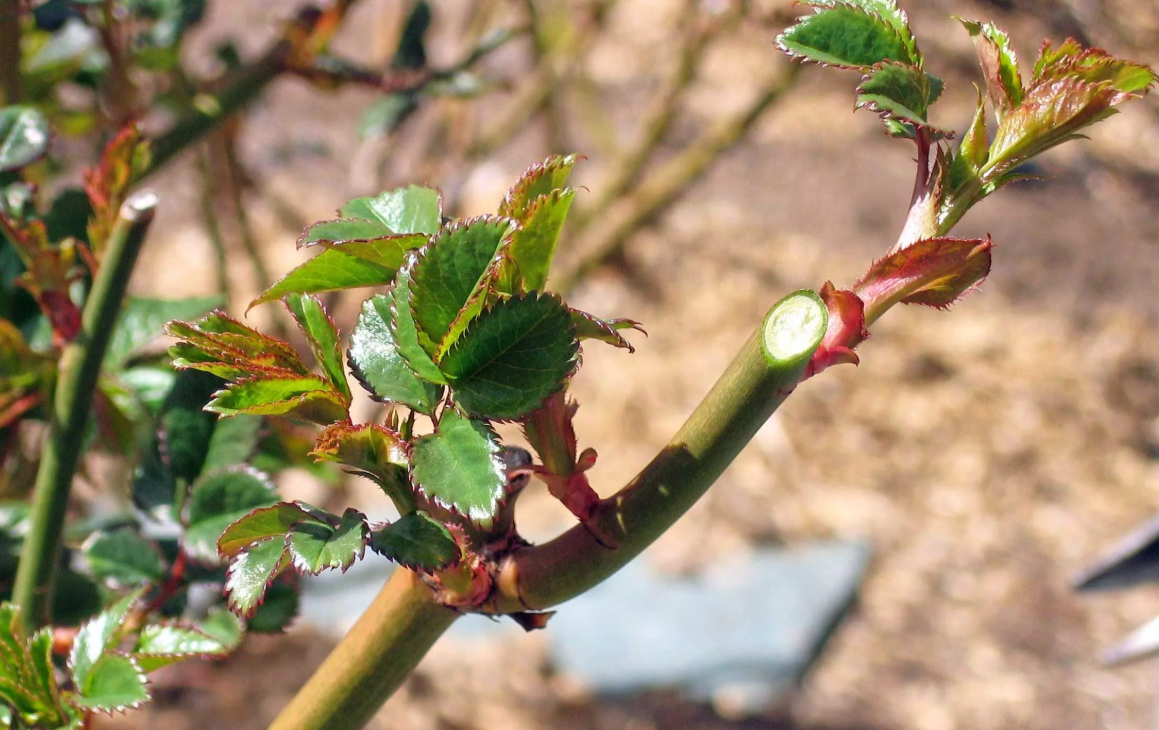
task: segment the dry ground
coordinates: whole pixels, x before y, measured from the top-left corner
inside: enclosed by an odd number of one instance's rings
[[[1159,105],[1138,105],[1044,163],[1049,181],[1005,192],[967,217],[965,233],[990,233],[999,244],[986,289],[946,313],[909,308],[891,313],[862,348],[863,365],[836,369],[802,387],[702,503],[664,539],[660,556],[668,568],[685,568],[770,538],[790,542],[825,536],[866,537],[876,556],[858,608],[805,686],[788,719],[746,722],[742,727],[842,730],[1113,730],[1154,726],[1155,665],[1112,670],[1099,665],[1096,654],[1159,610],[1159,591],[1092,598],[1071,593],[1070,576],[1159,507],[1159,237]],[[592,346],[576,383],[581,439],[602,454],[594,481],[608,491],[640,469],[690,411],[771,302],[797,287],[849,283],[897,236],[913,175],[909,148],[882,135],[872,115],[852,113],[852,75],[813,70],[757,130],[652,226],[634,236],[624,260],[587,280],[574,295],[578,304],[599,314],[640,319],[651,333],[634,355]],[[489,729],[730,727],[711,713],[661,696],[632,703],[600,703],[549,671],[542,636],[495,644],[442,643],[380,716],[376,727]],[[365,189],[367,148],[355,144],[354,117],[368,97],[355,91],[324,100],[296,82],[284,82],[252,113],[245,138],[246,159],[311,221]],[[106,727],[262,728],[326,651],[305,633],[285,637],[254,640],[236,657],[213,669],[191,670],[150,710]],[[1051,3],[946,2],[909,4],[933,70],[952,84],[941,118],[959,129],[969,119],[971,49],[948,14],[1000,19],[1025,39],[1063,36],[1072,22]],[[590,68],[618,130],[629,131],[639,90],[653,87],[664,62],[671,2],[623,0]],[[209,287],[209,249],[196,222],[192,175],[179,167],[159,182],[166,208],[142,289],[170,294]],[[688,142],[710,117],[741,104],[760,68],[780,62],[770,42],[775,29],[756,23],[711,55],[670,147]],[[1150,1],[1105,3],[1075,1],[1075,14],[1100,45],[1159,61],[1159,13]],[[520,169],[544,155],[537,134],[505,147],[473,173],[435,182],[458,191],[464,212],[486,211]],[[245,1],[214,18],[203,42],[232,28],[263,27],[286,9]],[[268,257],[278,271],[298,261],[292,233],[255,207]],[[582,145],[586,183],[595,191],[607,160]],[[377,13],[370,1],[347,45],[361,51]],[[495,70],[515,76],[519,53],[500,57]]]

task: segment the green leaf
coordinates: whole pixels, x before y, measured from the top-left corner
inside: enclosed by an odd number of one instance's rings
[[[222,606],[218,605],[210,608],[206,617],[197,627],[199,631],[220,643],[227,651],[231,651],[239,645],[244,634],[244,627],[241,621],[229,610]]]
[[[0,604],[0,700],[11,706],[27,724],[41,722],[54,725],[64,722],[58,702],[58,688],[55,680],[52,659],[52,629],[47,628],[35,633],[30,642],[25,636],[20,616],[20,608],[12,603]]]
[[[593,339],[601,341],[622,349],[626,349],[633,354],[636,348],[620,334],[620,330],[631,329],[647,335],[641,324],[635,320],[623,319],[602,320],[589,313],[574,309],[569,309],[572,322],[575,326],[578,340]]]
[[[295,586],[284,581],[274,582],[266,591],[263,602],[257,606],[253,614],[246,622],[247,631],[254,633],[276,633],[284,631],[298,614],[300,602],[299,592]]]
[[[338,524],[327,524],[319,521],[301,522],[294,526],[287,539],[291,562],[297,571],[310,575],[316,575],[324,570],[339,569],[344,572],[362,556],[370,535],[365,516],[356,509],[347,508]]]
[[[217,541],[217,551],[222,557],[231,558],[255,543],[275,537],[285,538],[295,524],[305,521],[316,521],[315,511],[302,503],[281,502],[272,506],[255,509],[230,525],[220,536]]]
[[[140,594],[134,593],[119,600],[107,609],[84,624],[77,633],[70,652],[68,664],[77,688],[86,686],[94,669],[103,657],[116,648],[124,629],[124,623],[132,606]]]
[[[438,190],[415,185],[385,192],[376,197],[363,197],[352,200],[341,209],[340,215],[346,218],[358,218],[376,221],[393,234],[417,234],[434,235],[441,228],[442,202]]]
[[[503,497],[506,484],[506,466],[500,454],[501,448],[496,435],[486,423],[465,417],[451,408],[443,413],[435,433],[415,439],[412,446],[411,466],[413,481],[427,498],[444,507],[459,513],[484,527],[489,526]]]
[[[413,511],[371,534],[371,548],[376,552],[410,569],[432,571],[443,569],[459,559],[461,551],[447,527],[422,511]]]
[[[351,342],[348,356],[352,372],[367,391],[380,400],[402,404],[420,412],[430,414],[442,398],[443,386],[421,379],[401,353],[390,325],[393,296],[376,295],[363,303],[362,309],[351,335]]]
[[[337,233],[332,229],[315,231],[315,227],[338,222],[327,221],[307,229],[308,236],[318,236],[312,240],[308,237],[300,238],[299,245],[307,245],[316,243],[347,255],[356,257],[393,271],[401,266],[408,252],[419,248],[429,241],[430,237],[424,234],[415,234],[393,235],[365,240],[332,241],[321,236]],[[369,225],[379,225],[372,222],[364,222]]]
[[[520,228],[513,233],[509,252],[511,264],[516,268],[522,281],[521,291],[543,291],[564,223],[576,193],[576,189],[560,189],[535,199],[528,208]]]
[[[576,366],[579,347],[575,328],[568,308],[555,296],[534,294],[514,297],[500,302],[477,318],[443,360],[442,367],[452,385],[453,396],[457,404],[472,415],[493,419],[517,419],[537,409],[545,398],[560,390]]]
[[[113,653],[102,656],[92,667],[82,682],[78,677],[76,685],[77,694],[69,699],[76,707],[107,712],[122,711],[133,708],[138,708],[150,699],[146,679],[142,670],[132,658],[119,654]]]
[[[382,266],[362,258],[346,254],[338,247],[327,249],[289,272],[249,304],[249,308],[295,293],[314,293],[355,288],[382,286],[389,283],[395,275],[394,269]]]
[[[17,170],[39,159],[47,154],[51,134],[47,118],[35,108],[24,106],[9,106],[0,109],[0,174]]]
[[[198,367],[197,363],[210,362],[220,362],[235,366],[236,371],[243,375],[255,372],[270,374],[309,375],[311,370],[303,364],[297,352],[286,343],[258,332],[217,311],[213,311],[193,324],[176,321],[167,323],[164,329],[166,333],[200,350],[204,356],[190,358],[192,362],[174,362],[179,367]],[[178,347],[170,350],[179,349],[182,356],[193,355],[191,351]]]
[[[777,45],[791,56],[814,62],[865,71],[884,61],[892,61],[921,67],[922,58],[909,31],[906,17],[891,0],[806,0],[815,10],[815,14],[806,17],[777,37]]]
[[[107,350],[103,366],[107,370],[121,369],[135,351],[160,335],[163,325],[170,320],[194,319],[225,303],[221,296],[212,296],[171,300],[136,297],[129,297],[122,310]]]
[[[216,420],[202,468],[205,473],[246,462],[255,451],[261,439],[264,419],[259,416],[241,414]]]
[[[318,436],[315,448],[311,453],[317,460],[342,463],[376,482],[391,499],[400,513],[404,514],[414,509],[414,497],[409,484],[406,444],[399,435],[384,427],[373,424],[356,425],[339,423],[326,428]]]
[[[962,138],[958,150],[950,164],[945,184],[945,192],[949,200],[961,194],[967,186],[980,186],[980,175],[989,155],[989,144],[985,103],[979,89],[975,114],[970,126]]]
[[[313,294],[289,294],[284,299],[287,307],[306,336],[308,345],[328,379],[338,392],[343,395],[345,404],[349,406],[351,394],[344,371],[338,331],[336,326],[325,310],[320,299]]]
[[[325,425],[337,421],[345,420],[348,416],[347,405],[342,396],[326,381],[316,376],[257,378],[240,380],[217,392],[213,400],[205,406],[205,410],[225,416],[243,413],[257,415],[282,415]]]
[[[1022,103],[1023,91],[1021,78],[1016,57],[1007,34],[992,23],[988,23],[959,19],[972,38],[982,69],[988,96],[999,121],[1011,110]]]
[[[222,657],[228,654],[230,647],[218,639],[212,637],[195,628],[169,623],[150,623],[141,629],[131,655],[143,672],[150,673],[160,668],[188,658]]]
[[[268,587],[281,571],[288,567],[290,563],[285,538],[272,538],[255,544],[239,553],[230,563],[224,588],[230,609],[243,618],[251,617],[264,598]]]
[[[455,341],[467,324],[482,308],[487,288],[499,265],[501,252],[514,228],[514,223],[506,218],[481,217],[444,228],[431,244],[423,248],[411,271],[411,304],[415,322],[420,333],[419,341],[436,363]]]
[[[886,62],[874,66],[859,86],[857,106],[876,112],[887,118],[919,125],[926,125],[926,118],[929,106],[932,102],[934,89],[931,83],[931,77],[916,66]]]
[[[116,531],[95,533],[84,543],[83,552],[92,575],[99,580],[105,580],[122,587],[135,587],[141,584],[160,581],[166,574],[164,563],[155,543],[128,529],[121,529]]]
[[[400,269],[394,285],[389,293],[391,317],[389,319],[390,326],[398,351],[418,376],[431,383],[446,384],[445,377],[423,347],[415,321],[411,301],[411,265]]]
[[[501,202],[498,212],[500,216],[510,217],[522,224],[527,220],[530,210],[540,197],[550,195],[555,191],[564,187],[571,172],[579,158],[575,154],[565,156],[552,156],[543,162],[527,169]]]
[[[209,562],[217,562],[217,540],[228,527],[257,508],[272,506],[277,502],[274,486],[267,476],[250,467],[236,466],[205,475],[194,485],[190,498],[189,511],[183,546],[191,556]]]

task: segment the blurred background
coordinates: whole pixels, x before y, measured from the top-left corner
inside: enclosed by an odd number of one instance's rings
[[[985,289],[944,313],[909,306],[876,325],[858,368],[839,367],[801,387],[702,502],[645,557],[656,574],[677,577],[772,546],[835,538],[867,545],[872,554],[856,604],[800,687],[756,715],[719,695],[702,704],[665,690],[607,698],[553,660],[551,630],[529,634],[470,616],[471,627],[446,636],[375,722],[396,730],[502,728],[797,728],[801,730],[1106,729],[1155,727],[1158,669],[1151,663],[1110,670],[1098,654],[1159,611],[1159,591],[1076,596],[1071,577],[1159,508],[1159,214],[1159,102],[1148,99],[1041,160],[1042,181],[1008,188],[967,215],[959,235],[992,235],[999,247]],[[849,284],[892,244],[904,219],[914,171],[910,146],[885,136],[875,115],[852,110],[856,74],[812,67],[794,71],[772,41],[800,10],[780,0],[443,0],[432,4],[425,59],[431,68],[453,68],[501,30],[529,28],[451,79],[453,94],[418,102],[362,86],[328,92],[297,78],[280,79],[241,119],[150,180],[163,199],[134,289],[168,297],[227,290],[236,313],[272,280],[308,256],[293,245],[303,225],[330,216],[345,200],[414,181],[440,187],[449,215],[488,213],[523,169],[557,151],[586,155],[574,178],[582,186],[554,284],[596,316],[639,319],[650,335],[633,337],[637,353],[590,346],[574,384],[580,441],[601,453],[591,482],[606,495],[632,476],[668,440],[774,301],[796,288]],[[905,4],[931,71],[948,83],[934,123],[961,130],[971,117],[979,75],[971,40],[951,15],[995,21],[1010,32],[1025,67],[1042,38],[1075,37],[1152,65],[1159,63],[1159,7],[1151,0],[929,0]],[[236,656],[214,665],[180,665],[153,686],[159,700],[142,712],[102,721],[100,728],[263,728],[322,658],[351,617],[341,581],[323,584],[311,611],[284,636],[250,638]],[[206,75],[218,72],[226,40],[243,60],[259,54],[296,10],[295,2],[214,1],[182,50],[189,67]],[[400,0],[363,0],[353,5],[333,50],[373,70],[390,65],[412,5]],[[286,495],[316,503],[351,500],[373,514],[384,506],[368,483],[325,484],[304,471],[283,478]],[[569,524],[567,513],[538,489],[520,507],[526,534],[543,540]],[[348,332],[360,299],[336,297],[334,319]],[[275,306],[251,311],[249,325],[279,328]],[[706,612],[704,625],[731,620]],[[612,644],[608,664],[625,649]]]

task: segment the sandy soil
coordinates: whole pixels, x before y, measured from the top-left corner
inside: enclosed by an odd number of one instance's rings
[[[1043,163],[1049,180],[1007,191],[970,214],[961,233],[992,235],[999,245],[986,289],[946,313],[908,308],[891,313],[862,348],[863,365],[836,369],[802,387],[702,503],[663,540],[660,558],[668,568],[687,568],[762,541],[838,536],[870,539],[876,555],[858,607],[785,717],[731,725],[707,710],[661,696],[627,703],[601,703],[550,670],[541,636],[484,645],[440,644],[376,722],[383,728],[808,728],[814,730],[1114,730],[1154,725],[1155,666],[1109,669],[1098,664],[1098,652],[1159,611],[1159,593],[1149,589],[1115,596],[1076,596],[1069,577],[1159,507],[1159,302],[1153,291],[1159,276],[1159,105],[1136,106]],[[641,319],[651,333],[634,355],[591,346],[576,384],[581,439],[602,454],[593,480],[609,492],[640,468],[688,414],[772,301],[798,287],[850,282],[892,243],[903,218],[913,174],[909,148],[882,135],[874,116],[852,112],[853,75],[811,70],[786,100],[658,221],[634,235],[624,259],[582,283],[573,300],[594,313]],[[308,221],[325,215],[352,195],[368,193],[368,147],[355,143],[355,114],[369,98],[355,91],[324,99],[297,82],[284,82],[252,113],[243,141],[247,162]],[[946,75],[951,87],[940,112],[950,127],[967,123],[972,95],[971,45],[948,14],[998,19],[1026,40],[1087,30],[1096,43],[1155,63],[1159,59],[1159,10],[1144,1],[1051,3],[963,2],[908,3],[933,72]],[[194,666],[171,678],[151,709],[102,728],[262,728],[325,653],[325,645],[301,631],[252,641],[235,657],[212,669]],[[629,136],[642,91],[654,88],[665,67],[671,5],[663,0],[622,0],[594,52],[589,70],[615,130]],[[776,27],[755,21],[712,52],[665,153],[692,139],[713,117],[742,105],[759,70],[781,62],[770,43]],[[159,181],[166,207],[142,289],[172,294],[209,287],[209,246],[196,222],[196,182],[186,167],[177,167]],[[487,211],[519,170],[544,155],[542,136],[534,129],[470,171],[444,165],[443,189],[456,192],[464,213]],[[261,204],[253,209],[272,268],[281,270],[300,260],[288,231]],[[210,23],[202,43],[241,25],[261,28],[286,9],[246,2]],[[390,15],[368,0],[346,46],[372,57],[374,21]],[[582,178],[596,191],[609,157],[579,133],[577,150],[589,154]],[[516,78],[522,51],[515,49],[493,63],[493,71]],[[255,287],[239,263],[238,302]],[[388,179],[421,168],[406,156]],[[441,60],[455,57],[451,44],[435,48]],[[757,14],[784,10],[783,3],[764,3]],[[1020,43],[1023,58],[1033,57],[1034,44]]]

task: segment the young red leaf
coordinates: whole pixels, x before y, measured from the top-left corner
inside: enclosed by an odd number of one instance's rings
[[[341,423],[336,423],[323,430],[318,436],[314,450],[309,454],[319,461],[338,462],[375,481],[392,500],[401,515],[414,510],[415,504],[408,477],[409,461],[406,442],[396,433],[382,426],[371,424],[356,425]]]
[[[99,167],[84,172],[84,187],[93,211],[87,230],[89,245],[98,259],[117,219],[119,211],[127,196],[134,181],[149,164],[150,154],[149,141],[143,137],[135,123],[123,127],[105,146]]]
[[[945,308],[973,289],[986,277],[990,270],[992,242],[988,239],[935,238],[923,240],[883,258],[875,263],[852,289],[865,304],[865,315],[867,322],[873,322],[885,311],[898,302]]]
[[[959,19],[971,35],[981,65],[989,99],[1000,122],[1010,110],[1021,105],[1024,93],[1016,56],[1006,33],[993,24]]]

